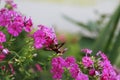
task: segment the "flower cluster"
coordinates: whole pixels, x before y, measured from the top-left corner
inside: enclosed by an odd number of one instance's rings
[[[76,79],[77,78],[79,73],[80,73],[80,70],[78,64],[77,65],[76,61],[74,57],[67,57],[65,60],[67,70],[68,68],[71,75],[73,79],[74,77]],[[83,80],[84,80],[84,79],[83,78]]]
[[[102,80],[116,80],[116,75],[117,75],[114,69],[110,63],[110,62],[105,54],[100,51],[99,50],[98,55],[99,53],[102,59],[100,62],[100,67],[102,68],[101,79]]]
[[[0,60],[6,59],[5,58],[9,51],[8,48],[4,48],[4,45],[3,45],[5,42],[10,44],[11,42],[8,41],[11,39],[7,40],[7,39],[11,37],[10,36],[16,37],[19,36],[19,35],[23,30],[27,32],[30,32],[31,30],[31,28],[33,24],[31,18],[27,19],[26,16],[24,16],[19,12],[14,9],[18,7],[17,6],[13,1],[14,0],[5,0],[6,3],[4,8],[0,9],[0,54],[1,52],[0,56]],[[5,52],[7,54],[2,54]]]
[[[32,24],[32,20],[30,18],[28,19],[19,12],[14,10],[15,9],[2,8],[0,11],[0,27],[6,28],[9,34],[10,34],[15,37],[19,35],[22,31],[23,29],[27,32],[30,32],[31,30]],[[10,5],[10,2],[6,2],[9,3]]]
[[[62,75],[64,71],[63,67],[65,66],[65,60],[61,57],[56,57],[58,58],[53,58],[52,61],[52,66],[51,73],[53,74],[53,78],[57,79],[61,79],[62,77]]]
[[[88,68],[89,67],[91,67],[94,63],[92,59],[91,61],[91,58],[87,56],[86,56],[82,58],[82,62],[84,66]]]
[[[38,25],[39,30],[35,30],[35,28],[32,32],[33,26],[32,19],[30,18],[28,18],[21,13],[16,10],[17,6],[18,5],[14,4],[13,0],[5,0],[6,3],[4,8],[0,9],[0,64],[3,64],[1,65],[0,66],[0,80],[2,79],[3,80],[8,76],[10,75],[9,79],[12,80],[11,77],[18,79],[17,77],[19,77],[16,75],[21,74],[18,76],[24,76],[24,74],[29,75],[27,74],[31,75],[37,72],[41,72],[43,70],[40,64],[40,61],[38,61],[39,59],[38,60],[34,59],[35,56],[36,58],[39,53],[39,51],[37,55],[34,55],[37,50],[35,49],[40,49],[44,47],[48,49],[51,45],[53,45],[57,44],[57,41],[55,33],[53,28],[49,28],[45,26],[41,25]],[[26,66],[28,70],[25,70]],[[2,76],[4,77],[5,75],[5,78],[2,78]],[[34,65],[35,66],[30,66],[30,65]],[[27,80],[29,80],[28,78]],[[28,36],[29,35],[31,36]],[[34,61],[35,60],[37,61]],[[26,80],[26,77],[25,78]]]
[[[53,79],[54,78],[57,80],[62,79],[62,75],[64,71],[65,68],[68,69],[71,75],[71,77],[75,79],[76,80],[87,80],[91,79],[104,80],[119,80],[120,78],[119,79],[119,74],[117,74],[113,67],[110,63],[110,62],[105,54],[100,51],[99,51],[95,57],[93,55],[91,58],[90,54],[92,53],[92,50],[88,49],[82,49],[81,51],[85,53],[86,55],[87,56],[83,57],[81,62],[79,63],[83,63],[78,65],[76,62],[76,59],[73,57],[68,57],[64,59],[61,57],[57,57],[52,59],[52,67],[51,71],[53,75]],[[60,68],[57,67],[60,66]],[[89,56],[88,54],[89,52]]]
[[[57,41],[55,33],[53,29],[54,28],[48,28],[42,25],[37,26],[40,28],[35,32],[34,32],[33,36],[34,40],[34,45],[36,49],[39,49],[43,47],[44,46],[48,48],[49,48],[49,46],[53,44],[57,44]]]
[[[58,80],[62,79],[62,75],[64,72],[64,68],[68,69],[73,79],[74,78],[76,80],[88,80],[88,76],[85,74],[84,74],[81,72],[79,67],[77,63],[76,62],[75,58],[73,57],[68,57],[65,59],[64,59],[61,57],[55,57],[57,58],[53,58],[52,61],[52,66],[51,73],[53,74],[53,78]]]

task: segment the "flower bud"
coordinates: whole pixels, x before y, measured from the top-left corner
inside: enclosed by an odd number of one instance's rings
[[[95,74],[95,69],[90,69],[89,71],[89,75],[92,76],[96,75]]]
[[[2,53],[6,55],[9,54],[9,50],[6,48],[2,50]]]

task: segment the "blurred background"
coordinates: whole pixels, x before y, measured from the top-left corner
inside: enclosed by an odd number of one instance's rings
[[[99,17],[96,13],[97,10],[100,14],[102,13],[111,14],[118,5],[120,2],[119,0],[89,0],[91,1],[85,0],[15,0],[15,1],[18,5],[18,9],[23,13],[28,16],[31,16],[33,20],[35,25],[42,24],[46,24],[44,25],[56,27],[59,31],[66,31],[71,33],[82,32],[85,34],[87,33],[82,30],[81,30],[79,26],[75,25],[64,19],[63,15],[65,15],[69,16],[74,19],[78,21],[87,22],[89,21],[87,20],[92,20],[94,21],[98,19]]]
[[[80,53],[80,49],[85,48],[89,48],[93,50],[93,54],[97,54],[95,53],[100,50],[106,53],[113,64],[118,65],[116,66],[120,67],[120,24],[120,0],[15,0],[15,1],[18,5],[18,10],[19,10],[25,15],[32,18],[34,23],[34,27],[37,27],[38,24],[43,24],[47,26],[52,27],[54,28],[58,36],[58,38],[61,42],[65,42],[66,43],[65,46],[66,48],[67,46],[68,50],[65,54],[65,56],[72,55],[79,59],[83,54]]]

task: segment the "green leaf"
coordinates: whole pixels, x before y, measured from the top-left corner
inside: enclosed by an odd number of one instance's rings
[[[119,21],[120,15],[120,4],[114,13],[111,17],[109,21],[102,31],[99,36],[96,40],[95,45],[94,43],[93,50],[95,54],[98,50],[101,50],[105,52],[106,53],[108,53],[110,51],[111,43],[113,42],[116,30],[119,28],[117,28],[118,26],[117,25]]]
[[[120,65],[120,60],[116,61],[118,58],[120,58],[120,55],[119,54],[120,54],[119,48],[120,49],[120,31],[113,46],[111,51],[110,51],[110,54],[109,57],[112,63],[115,64],[115,62],[117,62],[116,64],[118,65]],[[119,62],[119,63],[118,63]]]

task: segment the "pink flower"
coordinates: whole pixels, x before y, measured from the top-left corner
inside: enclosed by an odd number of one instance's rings
[[[0,61],[4,60],[8,54],[9,52],[10,51],[6,48],[1,50],[3,51],[0,53]]]
[[[9,34],[10,34],[16,37],[17,36],[21,33],[24,26],[24,24],[25,22],[25,26],[26,28],[24,29],[28,31],[28,23],[30,26],[30,20],[27,20],[24,22],[23,17],[23,15],[22,14],[18,12],[13,10],[3,9],[0,11],[0,26],[3,26],[7,28]]]
[[[89,80],[88,76],[82,73],[79,73],[75,80]]]
[[[101,80],[115,80],[116,76],[116,74],[114,70],[113,69],[108,67],[109,68],[103,68],[101,78]]]
[[[20,13],[14,10],[13,10],[4,9],[0,10],[0,26],[6,27],[8,31],[8,33],[16,37],[17,36],[21,33],[23,29],[27,32],[30,32],[31,31],[32,21],[30,18],[27,20],[26,17],[25,17]]]
[[[52,61],[52,66],[51,73],[53,74],[53,78],[56,79],[61,79],[62,77],[63,72],[64,74],[64,68],[66,67],[69,71],[73,79],[74,78],[75,79],[78,75],[78,74],[80,71],[78,64],[76,64],[76,61],[74,57],[67,57],[65,60],[61,57],[55,57],[57,58],[53,58]]]
[[[51,39],[50,42],[51,40],[56,44],[57,44],[57,40],[55,32],[53,28],[49,28],[42,25],[38,25],[39,28],[46,34],[46,38],[49,38],[46,40]]]
[[[63,75],[64,71],[63,67],[65,66],[65,62],[63,58],[61,57],[55,57],[57,58],[53,58],[52,61],[52,66],[51,73],[53,74],[53,78],[56,79],[61,79],[62,77],[62,73]]]
[[[109,74],[107,70],[103,69],[102,71],[101,80],[109,80]]]
[[[92,59],[91,61],[91,58],[86,56],[82,58],[82,64],[86,67],[91,67],[94,63]]]
[[[92,52],[92,50],[85,48],[86,49],[82,49],[81,51],[87,54],[91,54]]]
[[[59,66],[63,67],[67,64],[65,64],[65,60],[61,57],[55,57],[57,58],[53,58],[52,61],[52,66]]]
[[[51,72],[53,74],[53,78],[56,79],[61,79],[62,77],[63,72],[64,74],[64,69],[62,67],[58,66],[54,67],[52,67]]]
[[[34,41],[34,45],[36,49],[39,49],[43,47],[44,46],[48,48],[49,48],[49,46],[53,44],[57,44],[57,41],[56,36],[52,28],[48,28],[44,26],[40,25],[39,24],[39,28],[36,32],[35,31],[33,35]]]
[[[106,60],[105,61],[101,61],[100,64],[101,67],[106,68],[112,68],[111,63],[110,65],[110,61]]]
[[[72,77],[72,78],[76,78],[78,74],[80,71],[78,64],[76,64],[76,59],[74,57],[70,56],[71,57],[67,57],[65,60],[65,66],[69,71]]]
[[[0,53],[0,61],[4,60],[6,57],[6,55]]]
[[[31,18],[30,18],[27,20],[25,16],[24,21],[24,29],[26,32],[30,32],[31,30],[31,28],[33,24]]]
[[[34,40],[34,44],[35,48],[40,49],[38,48],[42,48],[46,41],[45,38],[45,32],[44,34],[41,30],[37,30],[33,35]]]
[[[68,57],[65,59],[66,65],[66,67],[70,67],[76,63],[76,62],[75,58],[71,56],[72,57]]]
[[[106,59],[103,59],[100,63],[100,67],[101,65],[102,71],[101,80],[117,80],[115,79],[116,77],[116,73],[114,69],[110,63],[110,61],[105,58]]]
[[[6,42],[6,36],[1,30],[0,32],[0,43],[5,42]]]
[[[107,56],[101,51],[100,50],[97,54],[98,57],[100,55],[103,60],[108,60]]]
[[[42,68],[39,64],[35,64],[36,67],[38,71],[42,71]]]
[[[8,26],[8,33],[9,33],[14,36],[16,37],[17,36],[22,32],[22,27],[21,23],[17,22],[15,22],[11,24]]]
[[[120,73],[118,76],[117,74],[116,80],[120,80]]]
[[[76,78],[77,77],[79,72],[80,72],[80,71],[79,67],[76,63],[72,65],[69,70],[70,74],[71,74],[72,78]]]
[[[95,69],[90,69],[89,71],[89,75],[92,76],[96,75],[95,74]]]
[[[8,55],[9,54],[9,50],[6,48],[2,50],[2,54]]]
[[[4,27],[8,25],[10,16],[9,17],[8,10],[4,8],[0,10],[0,26]]]

